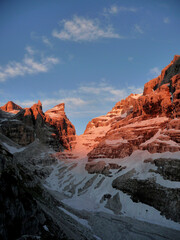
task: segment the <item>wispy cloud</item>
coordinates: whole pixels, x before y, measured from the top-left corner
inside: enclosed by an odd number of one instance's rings
[[[32,105],[36,103],[36,101],[28,100],[23,101],[15,100],[15,103],[21,106],[22,107],[26,108],[27,106],[27,108],[32,106]]]
[[[41,100],[43,107],[43,108],[47,110],[47,109],[52,107],[61,103],[65,103],[65,104],[68,109],[81,108],[81,107],[89,104],[89,102],[84,100],[79,97],[69,97],[65,98],[45,98]],[[37,100],[31,101],[33,100],[18,101],[17,99],[15,102],[19,105],[23,107],[30,107],[37,102]]]
[[[53,36],[61,40],[69,40],[78,42],[81,41],[92,41],[96,40],[100,38],[124,38],[114,31],[113,27],[109,25],[110,26],[105,27],[101,26],[99,21],[96,19],[87,19],[83,17],[74,16],[72,20],[64,20],[60,23],[63,24],[63,28],[59,31],[55,30],[52,33]]]
[[[31,32],[30,37],[31,35],[31,39],[36,40],[40,40],[41,41],[47,46],[51,48],[53,47],[53,45],[51,41],[49,40],[50,39],[45,36],[40,36],[36,33],[35,32]]]
[[[100,81],[102,82],[96,83],[93,82],[89,84],[85,84],[80,86],[76,89],[70,91],[61,89],[55,94],[57,95],[66,96],[69,98],[70,96],[79,97],[89,106],[88,109],[91,110],[95,108],[100,104],[101,106],[101,104],[105,106],[108,102],[115,103],[126,97],[131,93],[142,93],[144,88],[140,87],[130,86],[126,88],[121,88],[119,89],[105,82]]]
[[[7,79],[12,78],[19,76],[22,76],[30,74],[35,74],[43,72],[47,72],[51,67],[51,66],[56,64],[59,63],[59,59],[51,56],[47,57],[43,57],[39,60],[35,60],[35,55],[34,57],[35,51],[31,48],[33,47],[28,46],[26,49],[26,53],[22,61],[21,62],[13,61],[9,62],[8,64],[4,66],[0,66],[0,82],[6,81]]]
[[[42,40],[45,45],[51,48],[53,47],[53,45],[50,41],[46,36],[42,36]]]
[[[135,24],[134,27],[134,31],[140,34],[143,34],[144,32],[140,26],[141,25]]]
[[[53,106],[58,104],[61,103],[65,103],[68,107],[69,108],[80,107],[84,106],[88,104],[88,101],[86,101],[82,99],[79,97],[69,97],[65,98],[56,99],[55,98],[51,99],[52,98],[42,100],[43,105],[44,107],[48,107],[53,105]]]
[[[96,95],[96,97],[100,100],[106,101],[106,100],[115,102],[116,101],[123,98],[127,95],[127,93],[125,89],[118,89],[114,87],[107,84],[103,84],[103,85],[100,84],[96,86],[91,86],[85,85],[87,86],[81,86],[78,90],[79,93],[84,94],[90,94],[91,96]],[[95,97],[91,98],[94,99],[94,98]],[[109,97],[110,95],[110,99]]]
[[[54,94],[52,98],[44,96],[40,99],[43,105],[44,112],[45,111],[60,103],[65,103],[66,109],[66,113],[70,116],[74,118],[81,116],[82,117],[87,117],[87,113],[90,118],[96,116],[98,116],[102,114],[106,114],[114,105],[114,104],[122,99],[127,97],[130,93],[142,93],[144,89],[140,87],[130,86],[126,88],[118,88],[109,84],[103,80],[98,83],[93,82],[88,84],[84,84],[72,90],[66,89],[61,89]],[[29,107],[33,105],[38,100],[33,101],[14,101],[18,104],[23,107]]]
[[[166,24],[170,23],[170,21],[169,17],[165,17],[163,20],[164,23]]]
[[[137,12],[137,8],[131,7],[127,7],[115,5],[113,5],[108,8],[104,8],[104,14],[110,14],[115,15],[119,13],[120,12],[135,12],[133,13]]]
[[[160,69],[158,67],[154,67],[150,69],[148,73],[148,75],[151,75],[152,77],[156,77],[160,75],[161,73]]]
[[[30,46],[27,46],[26,49],[27,53],[31,54],[29,55],[34,55],[35,54],[35,50]]]

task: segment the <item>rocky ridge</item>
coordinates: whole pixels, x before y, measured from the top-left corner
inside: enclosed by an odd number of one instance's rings
[[[58,105],[57,105],[51,109],[45,112],[46,122],[47,124],[48,122],[51,126],[55,127],[58,133],[57,133],[61,143],[65,148],[70,150],[72,148],[72,144],[71,144],[75,139],[75,135],[76,133],[74,125],[70,122],[66,115],[64,109],[66,104],[62,103]]]
[[[138,149],[143,150],[147,150],[152,153],[158,152],[158,153],[167,151],[174,152],[180,150],[179,140],[180,138],[180,121],[179,117],[180,111],[180,55],[175,55],[174,60],[166,67],[162,70],[161,75],[145,84],[143,95],[131,95],[124,100],[118,102],[112,110],[107,115],[100,118],[93,119],[87,126],[85,134],[91,131],[97,131],[96,129],[100,126],[109,126],[109,127],[105,135],[93,150],[88,153],[89,161],[98,158],[120,158],[131,155],[133,151]]]
[[[88,124],[84,134],[75,137],[75,129],[64,112],[64,104],[59,104],[43,114],[41,101],[29,108],[22,109],[11,103],[0,108],[0,200],[3,211],[0,212],[0,236],[4,239],[51,239],[132,239],[180,239],[180,214],[179,196],[180,184],[179,180],[180,160],[180,121],[179,117],[180,91],[180,69],[179,64],[180,56],[176,55],[171,63],[163,69],[160,76],[146,84],[142,94],[133,94],[117,103],[106,115],[95,118]],[[139,219],[144,222],[139,222],[134,219]],[[11,237],[16,232],[15,238]],[[151,224],[152,222],[161,226]]]
[[[74,141],[75,135],[75,129],[74,127],[67,117],[64,111],[64,104],[61,104],[52,109],[48,110],[45,114],[42,109],[42,105],[39,100],[38,103],[29,108],[22,108],[12,102],[9,102],[2,107],[1,106],[2,113],[5,118],[0,119],[1,124],[1,128],[0,132],[22,146],[25,146],[33,142],[35,138],[39,138],[41,142],[42,142],[54,148],[55,149],[60,151],[64,149],[71,149],[71,144],[72,138]],[[57,109],[55,114],[54,109]],[[54,114],[52,117],[52,112]]]
[[[141,94],[132,94],[125,99],[120,101],[106,115],[98,117],[89,122],[84,133],[80,136],[76,136],[75,147],[71,153],[56,154],[57,158],[63,161],[83,161],[82,166],[80,163],[74,167],[75,174],[67,172],[73,179],[77,179],[72,182],[67,180],[67,187],[64,183],[62,187],[56,185],[56,190],[66,192],[66,194],[76,198],[81,199],[80,195],[91,195],[93,191],[96,196],[96,189],[109,196],[108,201],[113,201],[114,197],[118,192],[111,189],[112,187],[122,193],[129,194],[133,202],[140,202],[153,207],[168,219],[179,222],[179,198],[178,198],[180,186],[179,179],[179,166],[178,161],[180,161],[180,127],[179,110],[180,97],[179,93],[180,89],[180,69],[179,64],[180,60],[180,56],[176,55],[171,63],[163,69],[161,75],[144,86],[144,92]],[[80,179],[76,176],[76,172],[79,164],[81,169],[84,168],[89,173],[91,177],[84,175]],[[104,199],[101,204],[109,205],[106,201],[102,194],[99,200]],[[102,187],[106,185],[112,191],[106,192]],[[64,176],[67,169],[60,174],[63,179],[69,178]],[[122,206],[126,203],[122,201],[124,195],[120,196]],[[97,198],[93,196],[92,201],[98,202]],[[153,158],[153,161],[148,161],[148,157]],[[154,194],[148,195],[148,191]],[[164,161],[160,160],[163,155]],[[160,197],[157,192],[161,192]],[[149,191],[144,190],[146,187]],[[108,186],[111,182],[111,187]],[[108,178],[112,179],[106,180]]]

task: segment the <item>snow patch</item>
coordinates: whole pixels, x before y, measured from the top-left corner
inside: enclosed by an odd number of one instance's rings
[[[25,147],[22,147],[18,149],[18,148],[11,146],[4,142],[1,143],[8,149],[8,151],[12,154],[13,154],[17,152],[21,152],[25,150]]]
[[[91,227],[88,222],[88,221],[79,217],[78,217],[65,209],[61,207],[57,207],[64,212],[66,214],[70,216],[75,220],[86,227],[90,229],[91,229]]]

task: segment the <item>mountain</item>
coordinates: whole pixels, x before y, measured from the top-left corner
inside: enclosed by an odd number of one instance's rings
[[[180,113],[180,73],[180,56],[176,55],[171,63],[161,71],[161,75],[145,84],[143,94],[136,96],[131,95],[127,98],[116,104],[112,111],[104,117],[106,123],[106,127],[108,122],[109,128],[104,138],[100,142],[88,155],[89,159],[99,158],[119,158],[131,155],[134,150],[147,150],[152,153],[157,153],[169,151],[174,152],[180,150],[180,137],[179,133],[180,119],[178,118]],[[101,120],[94,119],[88,124],[87,128],[93,126],[96,128],[101,125]],[[108,120],[108,118],[111,113],[115,113],[115,115]],[[111,120],[115,118],[115,120]]]
[[[61,104],[49,110],[45,114],[42,110],[42,104],[39,100],[38,103],[34,104],[31,108],[24,108],[24,109],[12,102],[9,102],[2,107],[0,109],[7,113],[5,116],[7,118],[2,121],[1,126],[1,133],[10,138],[17,143],[24,146],[33,142],[37,138],[43,143],[47,144],[57,150],[62,150],[63,148],[67,149],[71,149],[71,142],[75,137],[75,129],[74,127],[67,117],[64,111],[64,104]]]
[[[7,102],[4,106],[0,107],[0,109],[6,112],[13,113],[15,114],[19,112],[22,108],[13,102],[12,101],[8,101],[10,102]]]
[[[76,133],[74,125],[70,122],[66,115],[64,109],[65,109],[65,105],[66,104],[62,103],[58,105],[57,105],[51,109],[45,112],[46,122],[47,123],[48,123],[56,128],[58,133],[57,134],[59,139],[61,139],[61,144],[67,149],[71,149],[72,147],[71,141],[75,140],[75,135]]]
[[[142,94],[132,94],[119,102],[105,115],[92,119],[87,125],[85,132],[81,136],[76,135],[75,128],[65,114],[65,105],[61,103],[44,113],[40,101],[29,108],[24,109],[10,101],[0,109],[0,203],[2,210],[0,216],[0,239],[66,239],[129,239],[180,239],[180,233],[180,56],[176,54],[170,64],[165,67],[157,78],[151,80],[144,85],[144,90]]]

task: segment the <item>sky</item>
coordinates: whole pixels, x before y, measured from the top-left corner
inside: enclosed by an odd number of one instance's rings
[[[34,0],[29,1],[19,0],[0,0],[0,106],[11,100],[23,107],[29,107],[40,99],[43,105],[43,112],[64,101],[67,116],[75,126],[77,134],[82,134],[91,119],[105,114],[111,110],[115,103],[133,93],[141,93],[146,82],[159,75],[161,71],[173,58],[175,54],[180,54],[180,46],[179,42],[180,36],[180,0],[125,0]]]

